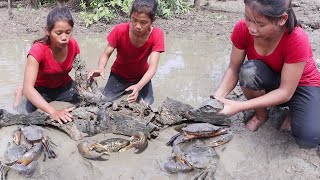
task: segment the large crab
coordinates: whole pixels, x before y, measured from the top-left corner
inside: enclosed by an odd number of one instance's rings
[[[52,146],[53,142],[49,140],[48,136],[44,133],[44,129],[42,127],[34,125],[30,125],[28,126],[21,126],[16,129],[13,133],[12,135],[13,137],[13,141],[18,145],[20,145],[22,137],[24,137],[25,140],[29,145],[33,146],[34,144],[41,143],[45,149],[49,159],[52,158],[56,158],[57,154],[53,151]]]
[[[173,143],[173,155],[169,158],[168,162],[164,163],[163,167],[166,172],[170,173],[185,172],[190,171],[194,169],[200,171],[192,179],[197,179],[212,178],[216,170],[219,161],[219,157],[215,152],[214,148],[207,146],[204,141],[197,139],[183,142],[183,135],[179,135]]]
[[[231,135],[232,138],[232,134],[230,128],[225,126],[216,126],[209,123],[195,123],[191,124],[187,124],[189,125],[183,124],[174,128],[174,129],[180,133],[176,135],[171,138],[167,144],[168,145],[172,145],[173,142],[178,136],[183,135],[182,142],[187,141],[193,139],[203,138],[207,138],[214,137],[226,134]],[[227,135],[223,136],[226,137]],[[223,138],[226,139],[228,138]]]
[[[51,148],[51,144],[44,132],[43,128],[37,126],[32,125],[28,126],[19,127],[12,133],[13,139],[13,143],[9,142],[6,150],[3,157],[3,164],[1,164],[1,169],[2,177],[8,170],[12,169],[20,174],[26,176],[24,177],[29,177],[33,175],[36,169],[37,165],[36,159],[40,156],[44,148],[46,149],[49,158],[55,158],[56,155]]]
[[[102,157],[105,155],[108,155],[108,153],[113,152],[121,152],[129,149],[133,147],[139,151],[140,151],[144,150],[147,146],[147,142],[148,143],[146,134],[143,132],[137,132],[132,135],[129,140],[121,138],[112,138],[99,142],[91,142],[86,140],[79,143],[77,147],[80,154],[84,157],[88,159],[97,160],[106,160]]]
[[[23,145],[17,145],[14,143],[9,143],[8,146],[7,150],[5,151],[3,163],[2,168],[3,171],[0,173],[5,173],[4,171],[11,169],[15,170],[17,172],[21,175],[24,175],[25,177],[29,177],[33,175],[35,171],[37,166],[37,162],[35,160],[41,155],[42,149],[42,144],[38,143],[35,144],[28,150],[27,146]],[[4,166],[9,167],[9,169],[4,168]]]
[[[219,157],[215,152],[214,147],[224,144],[228,142],[232,139],[232,134],[230,128],[224,127],[215,126],[211,124],[207,123],[197,123],[181,126],[175,129],[179,131],[179,133],[171,138],[167,145],[173,145],[173,152],[168,162],[163,165],[164,170],[169,173],[173,173],[189,171],[195,169],[201,170],[198,174],[194,176],[194,179],[203,179],[207,177],[208,179],[213,178],[213,175],[216,169]]]

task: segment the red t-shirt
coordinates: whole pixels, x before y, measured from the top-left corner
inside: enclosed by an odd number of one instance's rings
[[[138,48],[134,47],[129,37],[129,31],[130,23],[123,23],[115,26],[107,37],[108,43],[113,47],[117,49],[117,54],[116,59],[111,69],[112,72],[120,76],[126,80],[130,82],[134,82],[140,80],[149,68],[148,59],[149,55],[153,52],[164,52],[164,33],[160,28],[154,27],[148,39],[145,44]]]
[[[69,83],[72,78],[67,74],[71,71],[73,62],[76,55],[80,53],[79,47],[76,41],[72,37],[68,44],[68,54],[66,58],[63,62],[57,62],[54,58],[49,45],[38,42],[32,45],[28,55],[32,55],[39,63],[39,68],[37,78],[34,86],[37,87],[55,88],[62,87]]]
[[[246,49],[247,60],[260,60],[267,64],[274,72],[280,73],[285,62],[286,63],[296,63],[306,61],[303,73],[299,82],[299,86],[320,86],[320,75],[314,60],[311,46],[307,35],[301,27],[297,27],[293,30],[291,34],[288,34],[288,30],[284,33],[278,45],[274,51],[270,55],[266,56],[261,56],[255,51],[254,46],[254,38],[249,32],[246,26],[245,20],[240,20],[236,25],[231,36],[231,40],[235,46],[239,49]]]

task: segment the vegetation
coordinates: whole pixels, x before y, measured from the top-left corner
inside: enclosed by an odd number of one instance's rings
[[[81,0],[81,12],[80,17],[83,19],[87,26],[89,26],[96,22],[100,21],[109,22],[118,17],[123,16],[128,17],[131,9],[130,8],[134,0],[91,0],[88,2],[84,0]],[[163,18],[170,18],[175,14],[186,13],[192,8],[187,4],[180,0],[158,0],[158,15]]]

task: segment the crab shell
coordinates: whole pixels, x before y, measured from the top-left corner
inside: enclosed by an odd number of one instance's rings
[[[130,141],[125,139],[119,138],[109,138],[111,139],[104,140],[99,143],[95,144],[94,146],[94,150],[96,150],[98,152],[105,152],[103,151],[110,152],[117,152],[121,149],[124,148],[130,144]]]
[[[222,127],[217,126],[207,123],[193,123],[195,124],[190,124],[185,127],[182,128],[182,130],[185,134],[190,135],[196,135],[206,137],[208,137],[222,129]]]
[[[31,126],[22,127],[20,128],[24,137],[29,141],[37,141],[42,139],[44,135],[44,129],[41,127],[40,126],[30,125]]]

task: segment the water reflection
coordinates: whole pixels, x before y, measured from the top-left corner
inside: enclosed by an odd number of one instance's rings
[[[164,101],[167,96],[190,104],[194,106],[198,105],[211,94],[216,87],[227,64],[229,50],[207,40],[192,40],[173,39],[166,36],[166,52],[162,53],[157,72],[153,80],[155,99],[154,107],[158,107]],[[1,99],[0,103],[0,107],[12,111],[13,93],[16,87],[22,83],[26,56],[32,44],[32,40],[24,41],[11,41],[0,41],[0,95]],[[81,57],[86,61],[88,69],[96,68],[100,54],[104,50],[106,43],[105,37],[97,38],[88,37],[86,38],[80,38],[76,37],[81,50]],[[110,68],[115,58],[115,52],[106,66],[106,75],[110,73]],[[105,81],[99,78],[98,82],[101,87],[105,86]],[[73,71],[70,75],[73,76]]]

